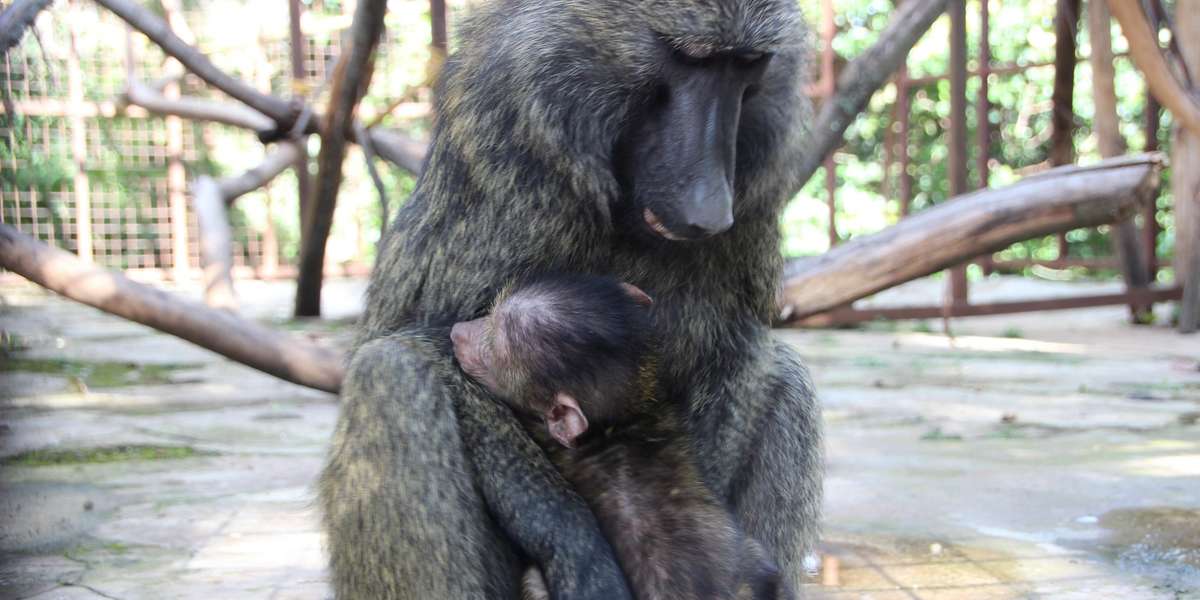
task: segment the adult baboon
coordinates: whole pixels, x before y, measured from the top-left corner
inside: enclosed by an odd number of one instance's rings
[[[341,598],[515,598],[524,560],[541,565],[555,600],[629,598],[628,586],[590,510],[562,479],[506,406],[483,393],[452,366],[448,327],[484,314],[502,283],[544,271],[607,273],[646,290],[655,300],[650,319],[666,335],[658,373],[680,407],[704,479],[793,580],[816,535],[821,497],[820,416],[806,371],[793,351],[768,336],[780,266],[778,216],[799,183],[792,174],[801,152],[805,111],[800,82],[805,41],[794,0],[496,0],[480,7],[461,28],[462,48],[445,65],[437,96],[438,118],[426,167],[381,250],[368,294],[361,332],[343,387],[343,405],[320,490],[335,593]]]

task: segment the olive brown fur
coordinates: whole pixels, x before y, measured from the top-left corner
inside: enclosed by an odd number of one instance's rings
[[[782,208],[799,186],[794,169],[803,151],[809,112],[801,90],[808,40],[792,0],[495,0],[477,7],[460,29],[461,48],[446,62],[436,94],[437,119],[426,166],[382,245],[342,393],[343,404],[319,490],[335,595],[343,600],[400,598],[501,599],[518,597],[522,563],[539,564],[555,600],[631,598],[630,591],[594,516],[508,409],[453,367],[448,337],[450,324],[482,316],[505,282],[551,271],[607,274],[638,286],[655,299],[649,319],[661,340],[659,376],[680,410],[702,478],[796,585],[802,558],[815,544],[820,513],[822,472],[820,413],[807,371],[791,348],[770,338],[769,328],[781,266],[778,221]],[[692,136],[707,117],[680,108],[708,82],[733,82],[715,107],[727,139]],[[732,227],[702,212],[721,204],[721,176],[730,184]],[[651,211],[685,242],[664,239],[646,227]],[[757,53],[770,57],[743,68]],[[707,154],[725,141],[727,152]]]
[[[732,600],[741,590],[754,600],[789,600],[795,596],[759,544],[745,535],[723,504],[702,481],[680,422],[677,404],[659,391],[653,340],[643,321],[649,297],[608,277],[549,274],[503,292],[489,316],[455,325],[451,335],[459,366],[525,418],[528,427],[561,472],[592,508],[639,600]],[[523,581],[523,600],[548,600],[540,573],[527,573]]]

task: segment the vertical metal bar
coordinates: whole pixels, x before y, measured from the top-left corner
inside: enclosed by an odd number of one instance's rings
[[[290,57],[292,80],[292,93],[296,96],[306,96],[308,91],[308,84],[305,60],[307,49],[306,39],[301,27],[302,6],[300,0],[289,0]],[[294,165],[293,169],[297,178],[297,188],[300,219],[303,219],[312,200],[313,192],[312,178],[309,169],[309,158],[305,143],[300,143],[301,152]]]
[[[431,31],[432,45],[435,49],[439,50],[444,58],[448,50],[447,13],[445,0],[430,0]]]
[[[183,162],[183,122],[178,116],[167,116],[165,120],[166,133],[167,169],[167,191],[172,233],[173,278],[176,283],[186,281],[190,275],[186,187],[186,172]],[[164,96],[169,99],[177,99],[181,96],[177,81],[171,81],[163,90]]]
[[[1056,47],[1055,52],[1055,79],[1052,97],[1052,126],[1051,149],[1049,159],[1051,166],[1060,166],[1074,163],[1073,125],[1074,117],[1073,104],[1074,82],[1074,73],[1077,62],[1076,41],[1080,11],[1080,0],[1057,0],[1057,10],[1055,20]],[[1066,234],[1058,235],[1059,259],[1068,258],[1069,250]]]
[[[897,110],[900,121],[899,142],[899,158],[900,210],[901,216],[907,216],[910,212],[913,193],[913,179],[909,171],[911,162],[910,151],[911,105],[911,90],[909,84],[907,64],[906,60],[901,66],[897,77],[898,97],[898,105]]]
[[[990,120],[989,79],[991,71],[989,0],[979,0],[980,5],[979,20],[979,41],[978,52],[979,74],[979,86],[976,101],[976,131],[977,151],[976,164],[979,189],[989,187],[990,139],[991,135]],[[992,273],[994,263],[993,254],[989,252],[979,258],[979,263],[985,275]]]
[[[1144,257],[1147,262],[1147,271],[1151,282],[1156,281],[1159,268],[1157,253],[1157,240],[1160,229],[1157,219],[1157,202],[1148,202],[1143,209],[1144,226],[1142,230],[1143,238]],[[1161,120],[1161,106],[1148,92],[1145,110],[1145,152],[1151,152],[1158,151],[1160,146],[1158,137]]]
[[[967,169],[968,151],[966,121],[966,81],[967,77],[966,16],[965,0],[950,0],[948,7],[951,22],[950,35],[950,87],[951,105],[949,139],[949,190],[951,198],[968,192],[968,174]],[[950,269],[950,294],[953,304],[965,304],[968,300],[968,291],[965,265],[959,265]]]
[[[822,24],[821,28],[822,44],[821,67],[821,90],[825,102],[829,102],[836,90],[834,63],[833,39],[836,33],[835,13],[833,4],[833,0],[822,0]],[[838,244],[838,238],[836,222],[836,164],[831,154],[824,159],[825,181],[828,209],[828,229],[830,248]]]
[[[69,27],[70,39],[67,63],[68,71],[68,90],[70,106],[70,121],[72,154],[75,166],[74,187],[76,222],[76,249],[79,257],[89,263],[93,261],[93,246],[91,222],[91,205],[90,184],[87,172],[87,136],[83,105],[84,95],[82,72],[77,45],[77,32],[80,26],[79,5],[73,2],[69,16]]]

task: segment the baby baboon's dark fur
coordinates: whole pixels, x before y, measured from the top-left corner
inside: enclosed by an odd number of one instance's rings
[[[426,166],[381,249],[370,287],[362,327],[343,387],[341,412],[319,490],[335,592],[342,599],[426,598],[515,599],[522,558],[544,565],[548,587],[556,600],[630,598],[613,552],[586,503],[565,482],[511,412],[453,369],[447,333],[449,324],[483,315],[503,282],[548,271],[608,274],[638,286],[655,299],[650,321],[663,336],[658,375],[679,407],[703,479],[795,583],[802,557],[815,541],[821,502],[820,412],[806,371],[792,349],[769,338],[769,326],[781,265],[778,217],[799,183],[793,174],[806,138],[801,72],[807,46],[793,0],[496,0],[478,7],[460,29],[461,47],[445,66],[437,94],[437,121]],[[760,81],[726,107],[738,116],[731,134],[737,149],[722,156],[736,163],[720,173],[731,181],[733,228],[697,242],[672,242],[648,235],[637,209],[690,187],[700,175],[673,161],[673,136],[698,133],[649,118],[674,101],[666,77],[684,68],[673,52],[692,56],[710,52],[719,59],[686,67],[703,76],[731,64],[722,54],[742,47],[772,54]]]
[[[461,367],[521,414],[562,473],[591,506],[616,553],[637,598],[644,600],[731,600],[744,585],[754,600],[793,598],[776,565],[739,528],[727,510],[701,480],[674,406],[660,396],[646,320],[639,298],[611,277],[563,275],[538,278],[501,294],[489,316],[454,326],[452,338]],[[549,600],[535,575],[524,582],[524,600]],[[574,422],[578,408],[582,430],[567,432],[555,426],[563,420]]]

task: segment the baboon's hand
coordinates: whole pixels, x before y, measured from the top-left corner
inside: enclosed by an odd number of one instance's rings
[[[557,554],[543,566],[551,596],[555,600],[633,600],[628,583],[616,560],[611,546],[606,539],[598,535],[592,540],[584,539],[576,531],[562,536],[564,554]]]

